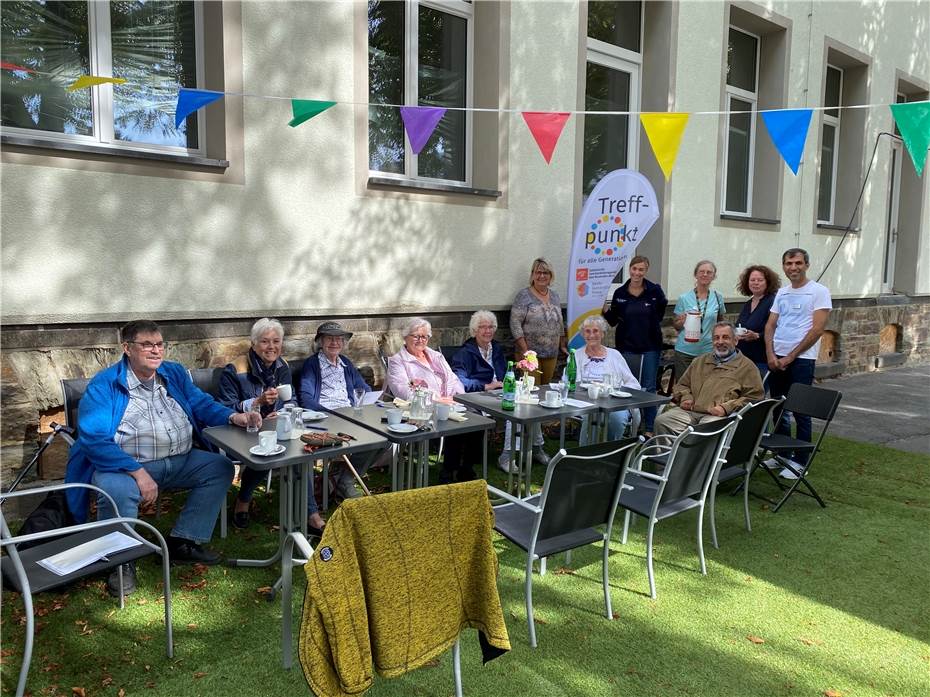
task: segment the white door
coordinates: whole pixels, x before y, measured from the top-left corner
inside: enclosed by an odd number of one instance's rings
[[[892,141],[888,207],[888,213],[886,229],[882,283],[882,293],[893,293],[894,287],[894,272],[900,195],[901,167],[903,149],[900,141]]]

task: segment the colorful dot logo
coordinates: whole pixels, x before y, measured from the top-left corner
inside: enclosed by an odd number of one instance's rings
[[[622,234],[618,234],[618,230],[622,231],[624,228],[621,216],[617,215],[602,214],[590,225],[590,231],[586,236],[586,247],[592,248],[595,254],[609,257],[620,253],[620,249],[624,243]]]

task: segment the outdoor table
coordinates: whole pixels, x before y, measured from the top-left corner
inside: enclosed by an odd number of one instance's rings
[[[585,402],[585,406],[575,406],[567,404],[556,408],[543,407],[533,404],[517,403],[513,411],[504,411],[501,406],[501,390],[474,392],[455,395],[455,400],[471,408],[488,413],[494,418],[509,421],[513,424],[513,449],[515,460],[519,465],[517,480],[517,490],[519,491],[525,476],[526,488],[528,494],[531,477],[532,460],[531,425],[558,418],[561,424],[560,447],[564,445],[564,424],[567,417],[580,416],[597,411],[598,407],[590,400],[570,394],[569,398]],[[513,472],[508,474],[508,490],[513,490]],[[523,431],[523,437],[517,440],[518,431]]]
[[[620,398],[607,395],[602,396],[595,400],[587,396],[585,392],[580,392],[585,396],[579,397],[586,401],[591,402],[597,406],[598,410],[591,425],[592,431],[596,436],[591,442],[599,442],[606,439],[608,418],[608,414],[617,411],[639,409],[647,407],[660,406],[669,402],[670,397],[627,387],[620,387],[615,389],[632,394],[627,398]]]
[[[332,410],[331,413],[365,428],[395,444],[404,451],[403,456],[398,458],[396,451],[392,463],[392,491],[397,491],[404,487],[406,478],[406,488],[426,485],[428,481],[428,442],[433,439],[460,435],[481,431],[483,435],[483,477],[487,479],[487,432],[495,425],[493,420],[472,412],[465,412],[466,421],[440,420],[432,419],[432,428],[406,433],[400,433],[389,430],[387,424],[381,420],[386,414],[385,408],[376,404],[362,406],[360,413],[350,406]],[[413,463],[412,467],[407,468],[405,478],[405,462]]]
[[[303,442],[297,437],[285,442],[278,442],[286,447],[284,452],[275,456],[253,455],[249,450],[258,443],[257,434],[248,432],[243,428],[226,425],[207,428],[203,432],[206,439],[228,454],[232,458],[253,469],[260,471],[277,470],[279,479],[279,547],[273,556],[264,560],[241,559],[228,560],[228,565],[247,567],[268,567],[282,559],[283,542],[289,533],[296,531],[306,534],[308,499],[308,477],[312,476],[311,463],[319,458],[324,460],[351,454],[385,448],[387,444],[386,440],[378,434],[335,416],[329,416],[326,421],[326,429],[332,433],[343,432],[355,438],[341,445],[319,449],[311,453],[305,451]],[[262,430],[274,430],[274,419],[264,421]],[[271,591],[272,597],[280,583],[280,578]]]

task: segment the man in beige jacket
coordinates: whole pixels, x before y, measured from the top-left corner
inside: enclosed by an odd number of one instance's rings
[[[656,418],[656,434],[677,435],[690,426],[723,418],[737,411],[747,404],[763,399],[764,391],[759,371],[755,364],[736,349],[737,341],[733,325],[728,322],[718,322],[712,329],[713,352],[697,357],[674,387],[673,401],[678,405],[668,409]]]

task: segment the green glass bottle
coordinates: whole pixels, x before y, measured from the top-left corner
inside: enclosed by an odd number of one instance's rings
[[[501,408],[506,411],[513,411],[515,408],[516,386],[516,380],[513,365],[513,361],[508,361],[507,369],[502,384],[502,399]]]
[[[566,375],[568,386],[568,390],[573,392],[576,388],[577,374],[577,363],[575,355],[575,349],[569,349],[569,356],[566,368]]]

